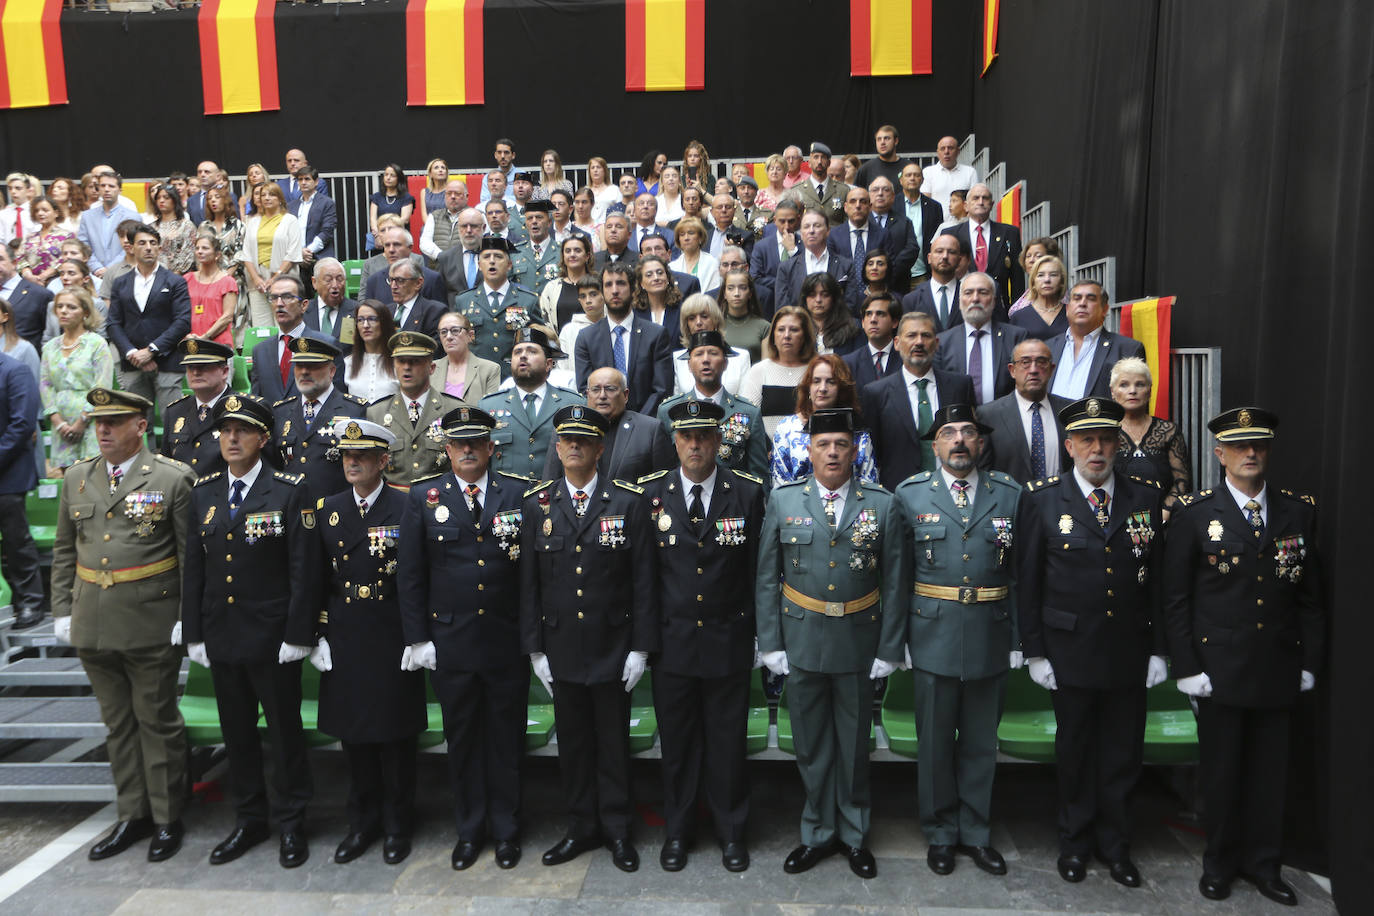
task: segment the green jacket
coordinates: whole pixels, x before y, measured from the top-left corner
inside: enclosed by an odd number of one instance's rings
[[[725,418],[721,421],[722,439],[717,458],[721,465],[750,474],[763,480],[766,489],[771,482],[768,457],[770,440],[765,430],[759,407],[749,400],[722,390],[721,405],[725,411]],[[694,395],[694,391],[677,395],[661,402],[656,413],[667,437],[672,441],[673,432],[668,412],[671,406]]]

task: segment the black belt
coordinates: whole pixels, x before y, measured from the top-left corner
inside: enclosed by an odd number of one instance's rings
[[[335,583],[332,589],[332,593],[337,596],[342,596],[347,599],[372,600],[383,600],[395,597],[395,589],[392,583],[381,582],[383,583],[362,583],[358,584],[346,583],[342,585]]]

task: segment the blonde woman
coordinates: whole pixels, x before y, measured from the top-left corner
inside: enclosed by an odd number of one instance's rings
[[[52,434],[49,462],[51,468],[63,470],[78,461],[99,454],[94,425],[86,415],[86,395],[92,388],[112,386],[114,376],[113,358],[110,348],[96,331],[100,324],[100,318],[90,293],[79,287],[70,287],[58,293],[51,304],[62,332],[43,346],[39,383],[43,414],[49,421]]]
[[[588,163],[588,188],[592,193],[595,199],[591,218],[598,226],[604,221],[607,205],[621,201],[620,188],[611,179],[611,173],[607,160],[599,156],[593,156]]]
[[[724,316],[719,304],[710,296],[696,292],[684,301],[679,315],[680,347],[673,353],[674,381],[674,395],[694,390],[695,382],[691,372],[688,348],[692,335],[700,331],[722,331]],[[726,353],[727,363],[720,381],[725,390],[732,393],[737,392],[751,363],[750,354],[744,350],[732,348]]]
[[[248,217],[256,213],[256,205],[255,193],[257,189],[269,183],[269,179],[267,171],[263,165],[258,163],[254,163],[249,165],[246,171],[246,177],[244,193],[238,198],[239,217],[241,221],[246,221]]]
[[[427,218],[430,213],[440,213],[445,210],[445,187],[449,178],[449,171],[446,161],[441,158],[433,158],[426,167],[426,179],[424,191],[418,204],[421,214],[421,221]]]
[[[287,212],[284,192],[274,181],[255,189],[257,213],[245,222],[243,243],[238,256],[245,272],[245,285],[249,300],[250,326],[259,327],[273,325],[272,310],[266,296],[272,283],[285,276],[296,276],[296,265],[301,261],[303,241],[301,228],[297,219]]]

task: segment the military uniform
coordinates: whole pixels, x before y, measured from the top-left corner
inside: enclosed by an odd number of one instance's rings
[[[545,396],[532,425],[522,399],[525,393],[515,387],[493,393],[481,399],[478,406],[495,417],[496,427],[491,436],[495,447],[491,462],[492,470],[523,478],[532,483],[538,481],[545,464],[554,436],[554,416],[561,407],[573,405],[585,405],[585,399],[576,392],[546,383]]]
[[[718,461],[727,468],[741,470],[764,481],[766,488],[771,480],[768,464],[770,440],[764,426],[760,410],[753,402],[720,389],[720,406],[725,410],[725,418],[721,422],[722,441],[718,453]],[[673,405],[696,397],[695,389],[662,402],[657,409],[657,417],[671,438],[671,426],[668,413]]]
[[[387,428],[396,437],[390,448],[391,459],[385,473],[388,483],[408,487],[417,480],[430,477],[449,465],[444,447],[445,439],[442,429],[442,417],[459,404],[459,400],[432,386],[426,393],[418,421],[411,423],[408,409],[410,399],[399,391],[390,398],[376,401],[365,410],[366,418]]]
[[[332,388],[316,410],[313,422],[306,422],[301,395],[279,400],[272,405],[274,420],[273,435],[268,447],[278,449],[280,463],[286,470],[303,477],[310,504],[347,487],[333,430],[333,421],[340,418],[365,418],[367,403],[359,397]]]
[[[540,256],[536,258],[532,241],[526,241],[512,256],[511,278],[519,286],[533,291],[537,299],[548,283],[559,277],[560,247],[550,235],[544,239]]]
[[[832,228],[845,221],[844,202],[849,190],[848,186],[832,178],[827,177],[824,187],[824,193],[818,195],[815,181],[811,177],[799,182],[792,188],[805,210],[814,209],[826,214]]]
[[[510,376],[510,364],[505,361],[515,342],[516,332],[543,319],[536,294],[515,281],[513,262],[505,290],[493,303],[493,296],[498,292],[489,287],[479,268],[479,281],[476,286],[460,294],[454,302],[453,309],[465,315],[471,323],[473,338],[469,349],[475,354],[500,364],[502,380]],[[512,259],[517,252],[516,246],[497,236],[484,236],[479,244],[478,257],[487,250],[505,251]]]
[[[202,476],[224,467],[218,444],[218,438],[211,420],[211,411],[214,405],[232,392],[227,378],[225,387],[203,411],[195,394],[189,394],[171,403],[164,414],[163,435],[159,447],[160,453],[190,466],[194,473]],[[234,353],[229,346],[195,338],[186,338],[178,346],[183,367],[190,365],[227,366]]]

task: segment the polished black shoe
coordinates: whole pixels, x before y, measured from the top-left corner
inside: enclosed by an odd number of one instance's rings
[[[784,863],[784,871],[789,874],[798,874],[808,871],[821,861],[837,852],[840,848],[837,841],[832,840],[827,844],[820,846],[799,845],[789,854]]]
[[[954,847],[950,845],[939,844],[928,847],[927,862],[930,869],[938,875],[948,875],[955,869],[955,862]]]
[[[209,861],[211,865],[225,864],[238,858],[255,846],[267,839],[270,833],[266,824],[245,825],[236,826],[228,838],[215,847],[210,856]]]
[[[959,845],[956,850],[972,859],[975,865],[985,872],[994,875],[1004,875],[1008,872],[1004,858],[996,849],[990,846],[975,846]]]
[[[687,865],[688,855],[688,847],[684,839],[670,838],[665,841],[660,853],[660,864],[664,871],[673,872],[681,871]]]
[[[845,850],[851,871],[860,878],[869,879],[876,877],[876,863],[871,851],[864,847],[846,847]]]
[[[359,831],[348,834],[337,846],[334,855],[334,861],[339,864],[344,864],[352,861],[362,856],[376,839],[376,833]]]
[[[1116,882],[1129,888],[1138,888],[1141,884],[1141,878],[1138,870],[1132,861],[1127,857],[1108,863],[1110,876]]]
[[[1071,883],[1077,883],[1083,881],[1086,876],[1086,862],[1084,856],[1074,855],[1061,855],[1057,862],[1058,871],[1062,879]]]
[[[508,870],[516,867],[521,859],[522,851],[521,846],[513,840],[504,840],[497,843],[495,850],[495,860],[499,868]]]
[[[42,621],[46,615],[41,609],[37,608],[19,611],[16,616],[11,628],[14,630],[20,630],[30,628],[36,625]]]
[[[1262,895],[1278,903],[1289,906],[1297,906],[1298,902],[1297,896],[1293,889],[1284,882],[1278,874],[1262,877],[1244,875],[1245,880],[1251,882]]]
[[[148,861],[153,862],[159,862],[167,860],[176,854],[181,847],[184,834],[184,826],[179,818],[166,825],[157,825],[148,849]]]
[[[1205,898],[1213,900],[1223,900],[1229,898],[1231,891],[1230,881],[1204,873],[1199,881],[1199,891]]]
[[[725,869],[731,872],[742,872],[748,869],[750,862],[749,851],[744,843],[736,841],[725,844],[722,851],[722,864]]]
[[[99,861],[121,853],[137,842],[152,835],[154,827],[151,817],[117,822],[109,834],[92,846],[88,854],[90,860]]]
[[[542,857],[542,863],[547,866],[552,866],[562,864],[572,860],[584,852],[598,848],[605,844],[594,838],[579,838],[566,835],[559,843],[545,852]]]
[[[383,859],[386,864],[399,864],[407,858],[412,850],[410,835],[400,834],[385,835],[383,846]]]
[[[452,851],[451,864],[454,870],[465,870],[471,867],[476,861],[483,847],[483,843],[459,840]]]
[[[306,862],[309,856],[308,841],[303,831],[289,831],[281,834],[280,840],[279,863],[282,867],[288,869],[298,867]]]
[[[609,844],[613,864],[619,869],[625,872],[634,872],[638,869],[640,862],[637,850],[628,838],[614,840]]]

